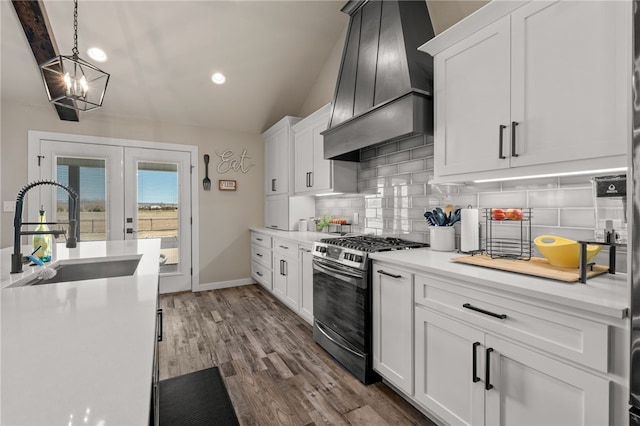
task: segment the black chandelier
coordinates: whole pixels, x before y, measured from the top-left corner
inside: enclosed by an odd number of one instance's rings
[[[79,57],[77,38],[77,14],[78,0],[74,0],[74,45],[71,56],[59,55],[40,65],[41,74],[46,88],[49,101],[57,105],[79,111],[89,111],[101,107],[102,105],[110,75]]]

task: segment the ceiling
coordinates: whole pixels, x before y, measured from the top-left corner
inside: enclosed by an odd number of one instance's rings
[[[80,121],[88,113],[95,119],[125,118],[131,120],[148,120],[255,133],[260,133],[284,115],[294,115],[299,112],[337,42],[343,43],[348,16],[340,11],[346,0],[245,1],[188,0],[80,0],[78,8],[78,41],[80,57],[94,63],[111,75],[102,109],[80,114]],[[10,1],[0,1],[1,27],[1,102],[46,107],[57,117],[55,110],[47,105],[46,94],[36,63]],[[73,2],[69,0],[42,0],[60,54],[70,55],[73,45]],[[427,0],[436,33],[442,31],[485,3],[485,0]],[[89,59],[85,51],[92,46],[100,47],[108,54],[109,60],[102,64]],[[213,85],[210,75],[217,71],[224,73],[228,79],[224,85]]]
[[[345,1],[116,1],[80,0],[78,8],[78,45],[81,57],[95,64],[111,75],[103,107],[86,114],[168,122],[258,133],[284,115],[298,113],[337,41],[341,38],[349,17],[340,11]],[[1,1],[1,46],[2,102],[32,105],[47,105],[46,93],[36,64],[13,7],[8,1]],[[60,54],[70,55],[73,45],[73,1],[45,0],[44,5]],[[107,53],[109,60],[101,64],[89,59],[86,50],[97,45]],[[224,73],[228,79],[224,85],[213,85],[210,77],[215,70]]]

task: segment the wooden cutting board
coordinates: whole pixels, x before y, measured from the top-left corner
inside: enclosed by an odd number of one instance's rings
[[[568,282],[577,282],[579,279],[579,269],[553,266],[544,258],[532,257],[529,261],[499,258],[493,260],[490,256],[484,255],[476,255],[472,256],[465,256],[453,258],[450,260],[457,262],[512,272],[539,277],[553,279]],[[601,265],[594,265],[592,270],[587,272],[587,278],[588,278],[608,272],[608,267]]]

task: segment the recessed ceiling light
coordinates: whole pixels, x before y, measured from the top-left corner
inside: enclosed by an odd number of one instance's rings
[[[218,85],[225,83],[226,79],[226,77],[221,73],[217,72],[213,74],[211,78],[214,84],[220,84]]]
[[[98,62],[104,62],[107,60],[107,56],[105,52],[103,50],[96,47],[93,47],[88,49],[87,53],[90,58]]]

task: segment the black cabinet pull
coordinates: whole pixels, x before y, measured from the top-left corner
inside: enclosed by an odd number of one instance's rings
[[[518,155],[516,151],[516,127],[517,127],[519,123],[513,120],[512,125],[512,132],[511,137],[512,135],[511,146],[511,155],[514,157],[518,157]]]
[[[309,187],[313,187],[313,172],[309,172]]]
[[[157,337],[157,341],[159,342],[163,341],[163,313],[162,309],[158,309],[157,312],[157,313],[159,320],[159,333]]]
[[[258,271],[257,271],[256,274],[261,277],[264,275],[260,272]]]
[[[472,379],[473,383],[480,381],[480,379],[477,375],[477,347],[482,343],[478,342],[474,342],[472,346],[472,363],[473,361],[472,370]]]
[[[276,191],[276,180],[274,177],[272,180],[272,191]]]
[[[389,276],[393,278],[399,278],[403,277],[401,275],[397,275],[386,272],[383,270],[378,270],[377,272],[384,275]]]
[[[256,238],[257,241],[263,241],[263,239],[261,238]]]
[[[283,249],[289,249],[289,247],[288,246],[280,245],[279,247]]]
[[[502,125],[499,125],[499,159],[506,159],[506,158],[503,153],[503,143],[504,129],[508,126],[500,124]]]
[[[264,256],[260,253],[256,253],[256,254],[258,257],[262,257]]]
[[[288,265],[286,261],[284,260],[283,259],[284,271],[283,275],[286,276],[288,275]]]
[[[280,275],[284,275],[284,260],[280,260]]]
[[[462,304],[463,308],[469,309],[487,315],[500,319],[506,319],[508,315],[504,314],[498,314],[479,308],[472,305],[468,303],[464,303],[466,304]]]
[[[493,389],[494,386],[490,383],[490,355],[492,351],[493,353],[493,348],[487,348],[486,351],[486,356],[485,377],[485,388],[487,391]]]

